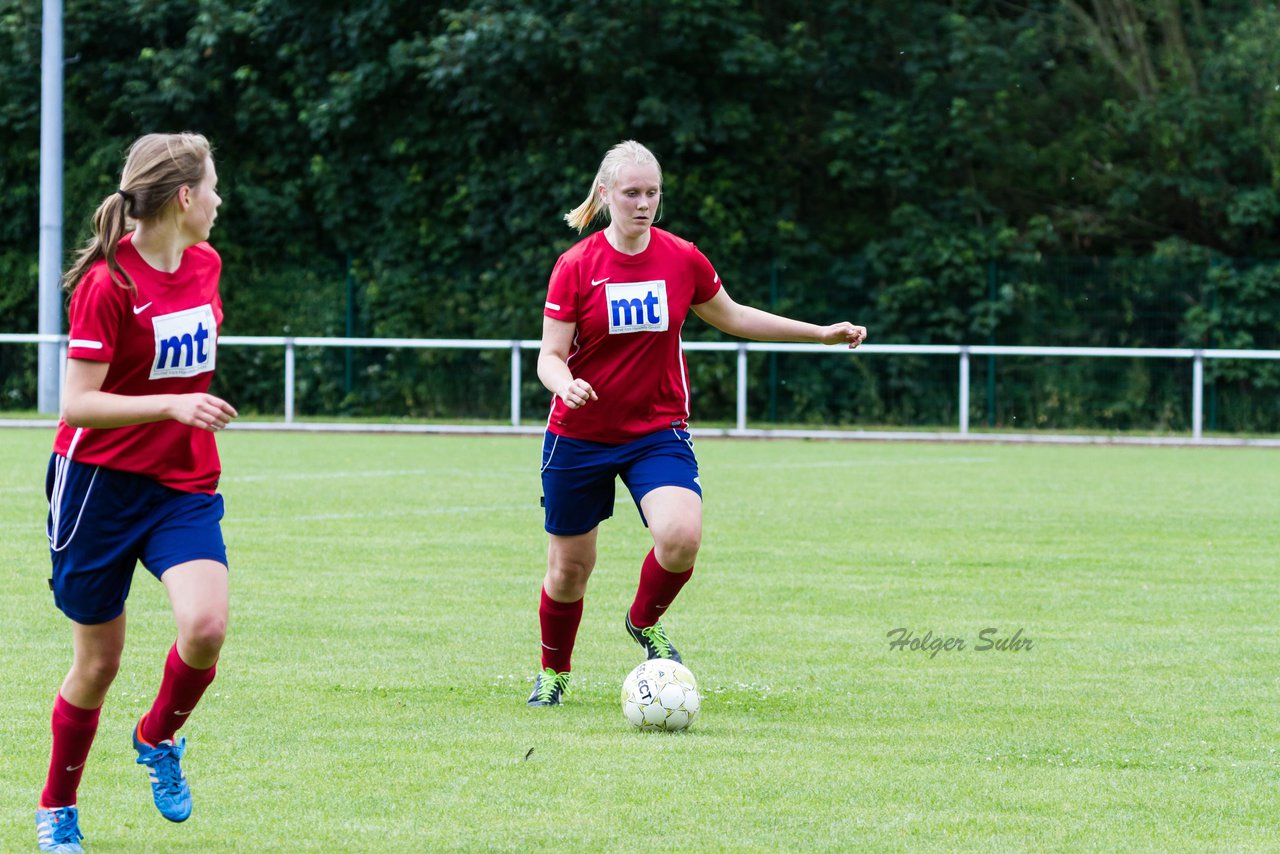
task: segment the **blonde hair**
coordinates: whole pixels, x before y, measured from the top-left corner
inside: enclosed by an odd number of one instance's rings
[[[91,238],[77,255],[74,262],[63,278],[63,287],[71,292],[96,262],[105,259],[111,279],[121,287],[136,291],[134,281],[116,260],[118,242],[130,228],[128,220],[150,220],[159,216],[175,198],[181,186],[194,186],[205,178],[207,159],[213,150],[204,136],[195,133],[157,134],[141,136],[130,147],[121,176],[120,189],[102,200],[93,217]]]
[[[580,233],[597,218],[608,213],[607,204],[602,200],[599,189],[602,185],[607,191],[612,188],[616,182],[619,171],[626,165],[651,165],[657,169],[661,183],[661,168],[655,156],[642,144],[633,140],[626,140],[609,149],[602,161],[594,179],[589,194],[581,204],[564,216],[565,221]]]

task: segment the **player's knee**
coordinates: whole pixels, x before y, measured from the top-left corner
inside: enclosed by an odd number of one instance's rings
[[[73,666],[73,678],[79,685],[81,689],[96,693],[104,693],[110,686],[118,673],[120,666],[120,655],[76,659]]]
[[[701,542],[701,530],[692,526],[685,526],[666,532],[655,541],[655,555],[662,566],[669,571],[683,572],[694,564]]]
[[[183,643],[187,648],[204,656],[215,655],[220,651],[226,636],[227,620],[224,614],[202,614],[185,621],[179,630]]]
[[[548,574],[555,585],[563,587],[575,587],[585,584],[593,567],[593,562],[584,558],[572,556],[560,556],[550,562]]]

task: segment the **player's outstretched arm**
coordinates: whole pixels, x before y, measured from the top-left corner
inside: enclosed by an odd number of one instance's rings
[[[576,324],[544,316],[544,327],[537,368],[539,378],[547,389],[561,398],[570,409],[577,409],[599,398],[586,379],[574,378],[567,364],[567,360],[576,330]]]
[[[104,392],[101,388],[109,370],[109,363],[68,358],[63,407],[63,416],[69,426],[91,428],[111,428],[173,419],[186,425],[215,432],[225,427],[238,413],[229,403],[212,395],[202,393],[129,396]]]
[[[865,328],[846,321],[826,326],[822,326],[792,319],[736,303],[722,287],[713,298],[704,303],[692,306],[695,313],[707,323],[729,334],[748,339],[764,341],[790,341],[833,345],[844,344],[853,349],[864,341],[867,333]]]

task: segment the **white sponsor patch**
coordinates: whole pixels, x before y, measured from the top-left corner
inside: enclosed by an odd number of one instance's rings
[[[214,370],[216,361],[216,325],[211,304],[151,318],[155,335],[155,358],[149,379],[193,376]]]
[[[664,280],[633,283],[618,283],[610,282],[605,284],[606,304],[610,334],[623,334],[637,332],[662,332],[668,329],[669,321],[666,285]]]

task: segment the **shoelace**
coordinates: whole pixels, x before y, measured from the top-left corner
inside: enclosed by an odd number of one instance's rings
[[[543,703],[550,700],[557,687],[563,691],[567,683],[567,674],[558,674],[552,668],[547,668],[542,673],[538,685],[538,700]]]
[[[671,644],[662,628],[660,622],[640,630],[641,635],[646,638],[655,649],[660,657],[668,659],[671,655]]]
[[[151,767],[154,784],[164,792],[175,795],[181,792],[183,776],[179,762],[185,751],[186,741],[184,737],[178,744],[162,744],[139,756],[135,762]]]
[[[54,810],[50,824],[51,840],[54,844],[62,844],[77,843],[84,838],[78,827],[75,814],[65,808],[64,810]]]

